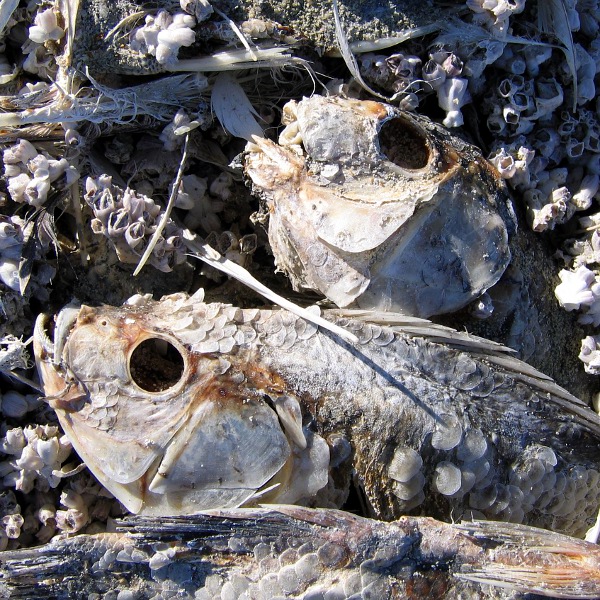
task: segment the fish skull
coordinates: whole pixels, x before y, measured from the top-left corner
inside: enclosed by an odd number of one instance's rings
[[[48,332],[49,319],[42,314],[35,323],[34,344],[37,365],[47,398],[75,449],[100,482],[132,512],[150,515],[187,514],[207,509],[239,506],[269,491],[272,500],[297,501],[307,491],[298,480],[318,462],[327,482],[328,446],[322,439],[303,430],[299,406],[293,397],[265,399],[273,390],[246,387],[232,374],[229,380],[224,373],[229,368],[221,359],[192,352],[173,334],[149,324],[145,317],[146,305],[138,306],[92,308],[69,305],[57,317],[52,341]]]
[[[496,283],[511,260],[507,234],[515,227],[512,209],[502,180],[478,150],[426,119],[378,102],[335,97],[313,96],[284,106],[284,129],[277,144],[267,139],[255,139],[246,152],[245,171],[257,193],[265,200],[269,220],[268,235],[278,268],[287,274],[296,290],[318,290],[340,307],[355,306],[368,309],[391,310],[422,317],[457,311]]]

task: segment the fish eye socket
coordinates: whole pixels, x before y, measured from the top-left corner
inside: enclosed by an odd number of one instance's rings
[[[168,341],[162,338],[151,338],[143,341],[132,352],[129,359],[129,371],[132,379],[138,387],[145,391],[152,393],[162,392],[174,386],[181,380],[184,370],[184,360],[180,351]]]
[[[404,118],[398,117],[386,121],[382,126],[379,132],[380,149],[387,159],[401,168],[414,170],[426,167],[430,159],[430,149],[425,134]]]

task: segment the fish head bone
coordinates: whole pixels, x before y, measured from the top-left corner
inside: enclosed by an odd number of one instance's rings
[[[187,514],[210,508],[239,506],[254,496],[278,473],[277,485],[287,490],[293,474],[288,473],[295,454],[297,464],[305,463],[319,440],[302,449],[301,424],[282,426],[278,414],[294,418],[296,407],[288,400],[265,402],[263,390],[269,386],[256,381],[240,383],[220,353],[194,352],[164,325],[169,318],[158,318],[150,303],[141,306],[107,307],[94,308],[83,306],[70,316],[69,327],[57,330],[52,344],[41,321],[36,327],[36,360],[46,394],[73,446],[97,478],[132,512],[146,514]]]
[[[509,263],[508,231],[514,227],[512,208],[501,179],[476,149],[429,121],[383,103],[338,97],[315,96],[288,104],[284,114],[287,125],[277,144],[269,140],[258,140],[247,148],[244,167],[255,191],[264,199],[269,217],[269,239],[278,267],[288,275],[295,288],[318,290],[339,306],[392,310],[422,317],[457,311],[497,282]]]

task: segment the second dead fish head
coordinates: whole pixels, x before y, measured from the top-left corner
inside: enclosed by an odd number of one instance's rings
[[[284,129],[277,144],[269,140],[257,140],[246,154],[245,170],[258,194],[265,200],[269,219],[269,239],[278,268],[287,274],[295,288],[318,290],[340,307],[352,306],[400,312],[422,317],[457,311],[497,282],[511,260],[507,237],[514,226],[512,207],[499,176],[478,150],[426,119],[378,102],[335,97],[313,96],[284,106]]]

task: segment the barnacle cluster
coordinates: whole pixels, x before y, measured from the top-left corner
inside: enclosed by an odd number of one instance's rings
[[[460,109],[472,99],[468,90],[468,80],[462,76],[464,64],[460,57],[453,52],[434,48],[429,54],[429,58],[423,69],[423,79],[435,90],[440,108],[447,113],[442,123],[447,127],[458,127],[464,124],[464,117]]]
[[[466,4],[473,16],[455,27],[451,24],[436,39],[430,50],[431,60],[440,56],[439,50],[459,58],[467,90],[479,107],[479,119],[484,122],[489,146],[489,159],[514,192],[524,211],[529,225],[537,233],[557,231],[565,241],[558,254],[565,263],[555,295],[566,310],[582,310],[580,324],[589,327],[590,335],[585,338],[581,356],[587,372],[597,372],[592,366],[596,351],[592,341],[597,334],[596,303],[592,290],[600,273],[596,250],[597,202],[600,185],[600,121],[598,115],[596,82],[599,65],[599,5],[597,1],[547,3],[522,0],[511,2],[504,0],[468,0]],[[424,79],[434,86],[449,75],[439,59],[425,63],[422,70]],[[580,303],[576,301],[584,292],[588,295]],[[445,124],[451,125],[449,112]]]
[[[86,188],[85,200],[92,210],[95,217],[91,224],[92,230],[107,237],[114,247],[120,260],[125,263],[138,263],[164,213],[152,199],[128,188],[124,190],[113,184],[110,176],[103,175],[96,179],[88,177],[85,184]],[[161,271],[167,272],[172,270],[174,266],[185,261],[181,229],[169,219],[152,252],[149,263]]]
[[[196,24],[196,20],[192,15],[185,13],[177,13],[172,15],[165,10],[160,10],[156,16],[150,15],[146,16],[144,26],[134,29],[130,36],[130,46],[132,50],[151,55],[156,57],[157,62],[163,65],[169,65],[176,62],[180,47],[193,45],[195,38],[193,28]]]
[[[57,69],[56,58],[58,54],[58,42],[64,38],[65,30],[59,21],[62,16],[53,6],[49,7],[40,6],[33,20],[33,24],[28,29],[28,38],[22,46],[22,52],[26,57],[23,63],[23,69],[32,74],[45,78],[52,78],[56,75]]]
[[[16,202],[29,204],[35,207],[41,207],[47,200],[52,184],[64,176],[64,184],[69,185],[78,179],[78,173],[75,167],[68,162],[66,158],[55,159],[46,153],[39,153],[31,142],[20,138],[15,145],[7,147],[3,152],[4,173],[8,181],[7,189],[12,199]]]

